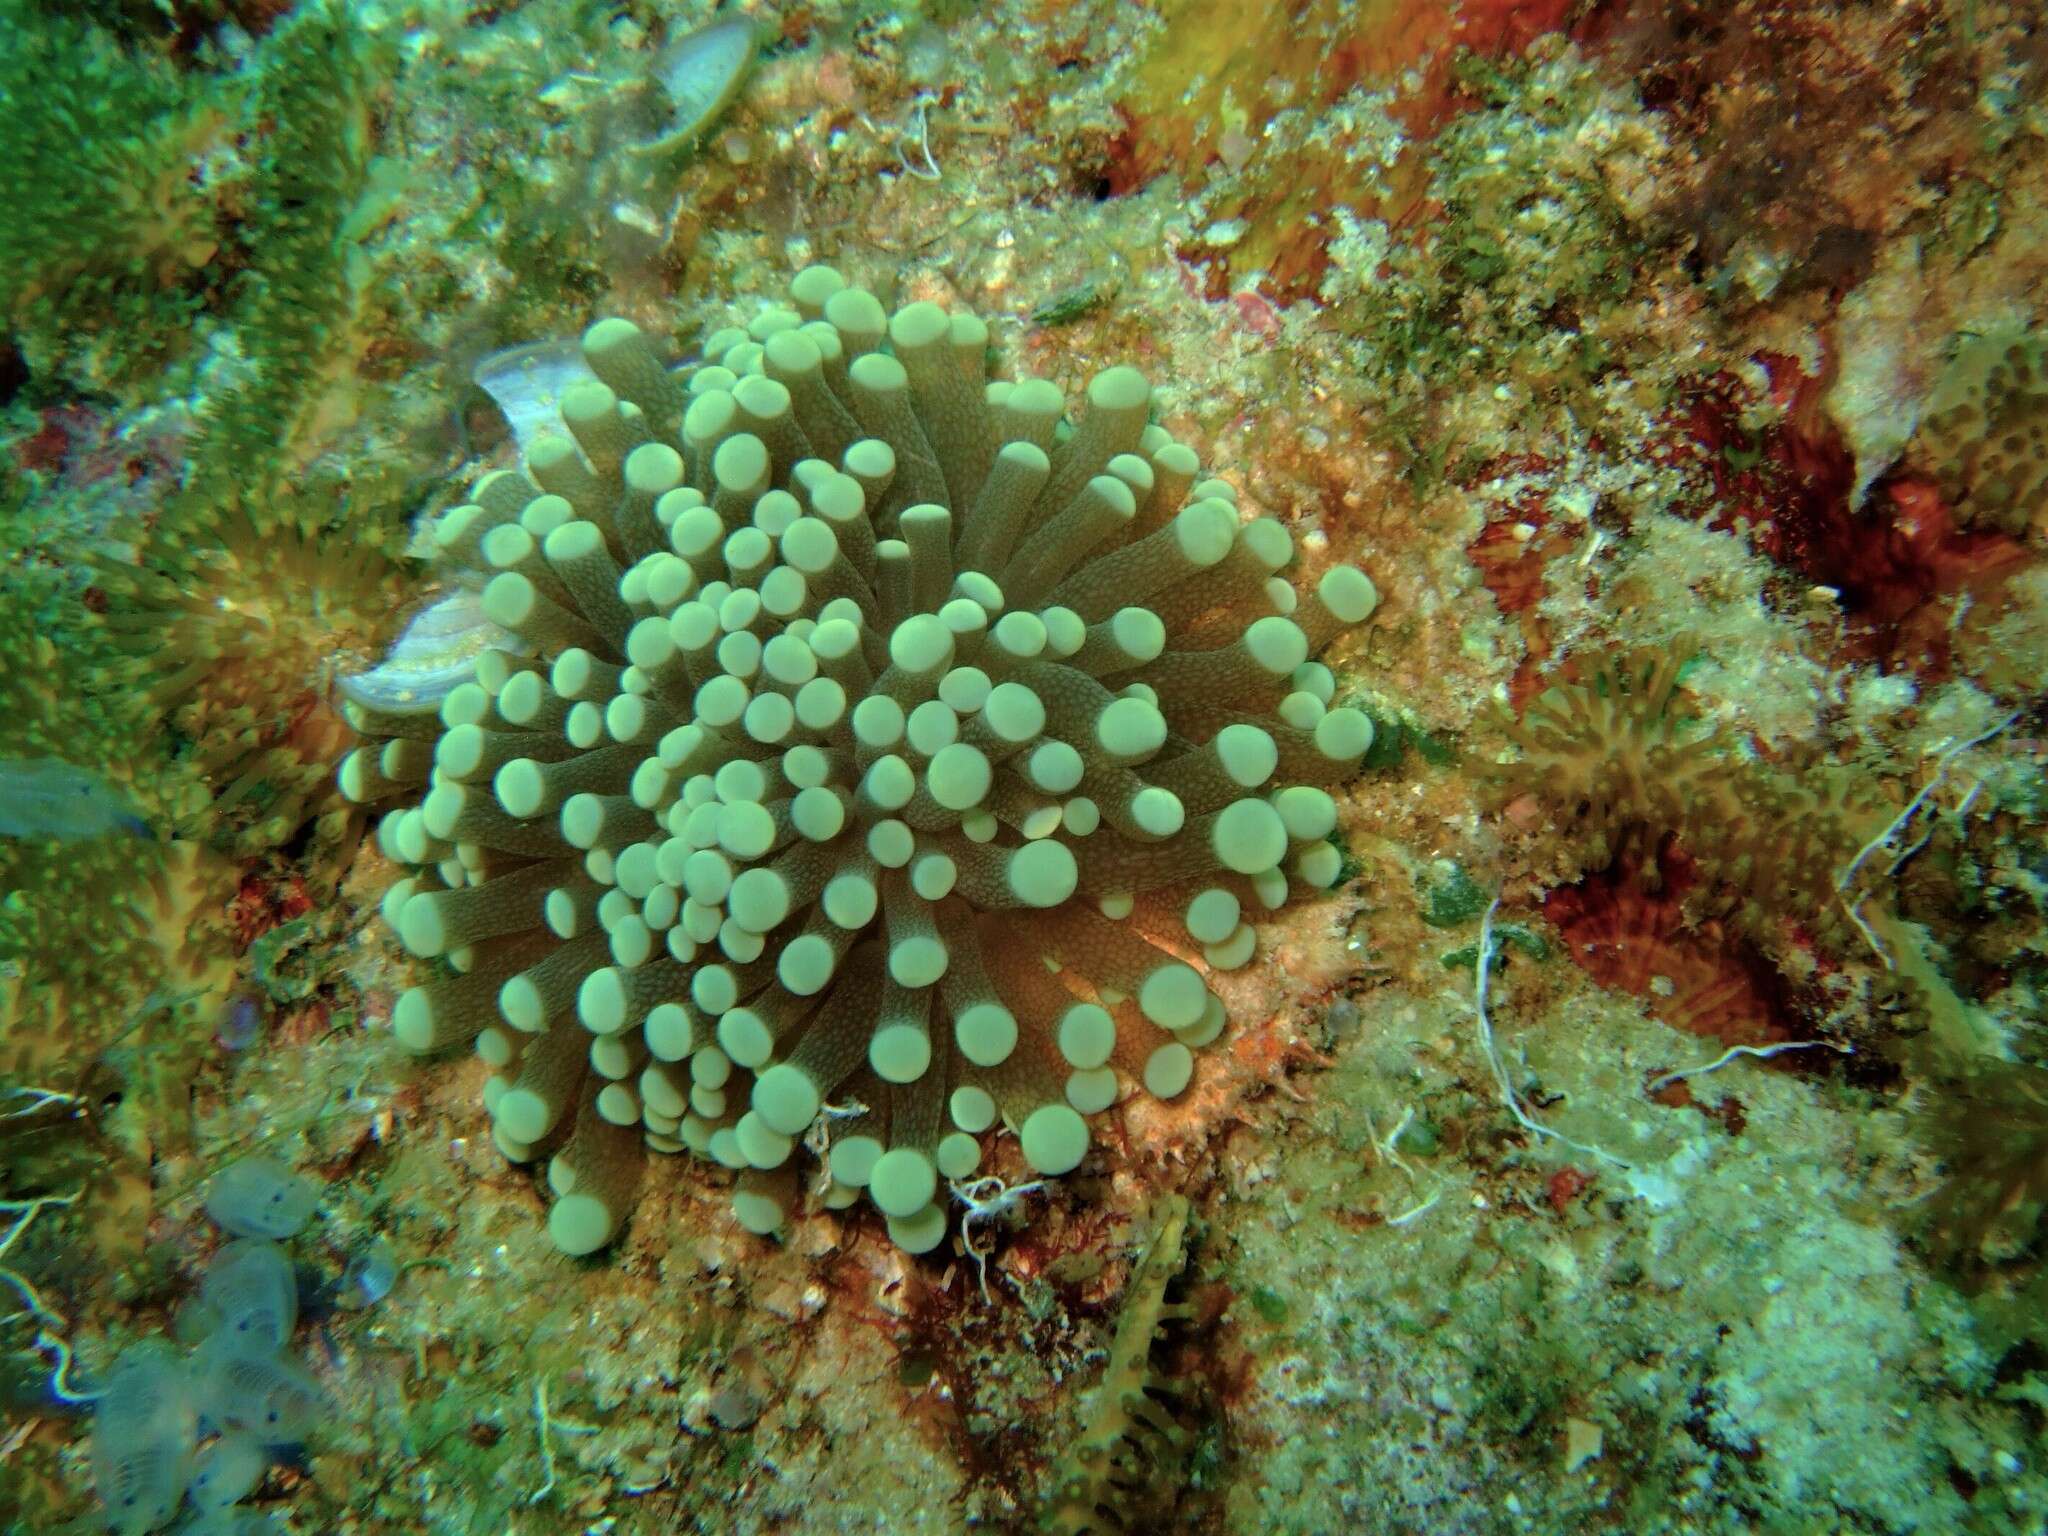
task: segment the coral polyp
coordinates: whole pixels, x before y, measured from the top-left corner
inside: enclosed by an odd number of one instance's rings
[[[748,1229],[775,1231],[796,1207],[798,1143],[827,1144],[824,1203],[846,1207],[866,1192],[902,1248],[928,1250],[947,1232],[945,1180],[972,1176],[999,1121],[1038,1175],[1069,1173],[1090,1150],[1088,1121],[1136,1085],[1164,1100],[1180,1094],[1227,1018],[1208,978],[1253,958],[1256,917],[1338,877],[1333,785],[1353,773],[1373,734],[1313,656],[1378,602],[1362,571],[1330,565],[1302,598],[1282,575],[1297,553],[1281,522],[1249,515],[1151,415],[1151,385],[1128,366],[1098,373],[1075,420],[1050,381],[987,378],[988,326],[926,302],[896,309],[816,266],[796,274],[788,302],[706,336],[698,365],[670,375],[634,326],[606,319],[582,340],[595,379],[561,392],[562,431],[530,440],[520,469],[491,472],[437,528],[442,557],[481,588],[482,611],[534,653],[491,649],[435,712],[349,707],[368,737],[342,776],[355,798],[419,797],[381,823],[381,846],[412,869],[383,902],[404,946],[437,970],[397,1002],[395,1033],[416,1051],[473,1043],[497,1071],[485,1091],[499,1147],[519,1161],[554,1147],[552,1237],[577,1254],[609,1243],[632,1206],[647,1147],[701,1154],[739,1173],[734,1207]]]
[[[285,527],[247,527],[212,548],[159,536],[150,542],[143,565],[104,569],[99,580],[111,603],[101,622],[129,656],[120,680],[153,701],[180,744],[175,749],[212,790],[178,809],[179,824],[240,857],[285,843],[308,821],[331,810],[332,767],[353,737],[326,699],[326,685],[348,654],[365,654],[383,638],[390,599],[390,564],[378,551],[350,548],[342,538]]]
[[[1929,399],[1921,434],[1946,498],[1956,507],[1959,522],[2022,535],[2037,517],[2048,482],[2048,387],[2043,378],[2048,352],[2039,336],[2007,326],[1963,337]]]

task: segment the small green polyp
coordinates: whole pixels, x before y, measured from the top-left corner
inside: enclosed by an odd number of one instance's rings
[[[1360,624],[1371,615],[1378,603],[1378,595],[1373,583],[1362,571],[1350,566],[1337,566],[1326,572],[1318,585],[1318,596],[1338,620],[1346,624]]]
[[[871,749],[886,750],[902,740],[906,727],[906,711],[893,699],[881,694],[871,694],[854,707],[851,716],[853,732],[858,743]]]
[[[1163,1028],[1178,1030],[1188,1028],[1200,1018],[1209,995],[1200,974],[1183,962],[1171,961],[1153,970],[1141,983],[1138,995],[1139,1008],[1146,1018]]]
[[[1089,1143],[1087,1124],[1081,1115],[1067,1104],[1047,1104],[1039,1107],[1028,1116],[1019,1133],[1020,1146],[1026,1160],[1037,1173],[1047,1176],[1059,1176],[1072,1171],[1085,1157]]]
[[[994,1125],[997,1110],[993,1098],[982,1088],[969,1084],[954,1089],[949,1099],[949,1115],[956,1129],[969,1134],[979,1134]]]
[[[1049,794],[1063,794],[1077,787],[1085,771],[1085,765],[1079,753],[1071,744],[1060,741],[1047,741],[1032,749],[1027,766],[1028,777],[1035,786]]]
[[[743,1229],[758,1236],[766,1236],[780,1231],[787,1223],[789,1212],[779,1193],[766,1188],[742,1186],[735,1188],[732,1202],[735,1218]]]
[[[1205,944],[1222,943],[1236,930],[1240,916],[1240,904],[1233,892],[1217,887],[1202,891],[1190,901],[1185,920],[1190,936]]]
[[[586,1028],[597,1036],[614,1035],[624,1027],[628,1006],[625,977],[617,967],[606,966],[594,971],[584,979],[579,989],[576,1005],[577,1015]]]
[[[873,919],[879,903],[878,893],[872,880],[860,874],[841,874],[828,882],[820,899],[825,915],[835,926],[848,931],[858,931]]]
[[[1327,889],[1335,885],[1342,871],[1343,861],[1342,855],[1334,845],[1322,841],[1302,850],[1293,861],[1293,873],[1305,884],[1320,889]]]
[[[907,866],[915,850],[915,839],[909,827],[903,821],[890,819],[877,822],[870,827],[868,838],[868,853],[886,869],[899,869]]]
[[[1030,741],[1045,727],[1045,710],[1037,695],[1028,688],[1015,682],[1004,682],[994,686],[982,707],[982,718],[991,733],[1005,743],[1020,744]]]
[[[767,809],[757,802],[750,801],[724,806],[719,819],[718,838],[720,846],[738,860],[755,860],[766,854],[773,845],[776,835],[775,821]]]
[[[799,996],[813,996],[825,989],[836,967],[836,956],[831,946],[820,934],[802,934],[793,939],[784,947],[777,963],[777,975],[783,986]]]
[[[911,753],[924,758],[934,758],[945,747],[956,742],[959,734],[959,717],[957,712],[939,699],[931,699],[918,704],[909,714],[906,721],[905,741]]]
[[[1064,1091],[1068,1104],[1083,1115],[1094,1115],[1106,1111],[1116,1100],[1118,1084],[1115,1072],[1106,1067],[1073,1071],[1066,1080]]]
[[[794,1143],[790,1135],[773,1130],[756,1111],[742,1116],[734,1128],[741,1151],[755,1168],[769,1169],[781,1166],[792,1154]]]
[[[920,614],[904,619],[890,636],[889,651],[892,664],[906,674],[924,676],[941,671],[950,663],[954,643],[952,634],[935,615]]]
[[[1244,642],[1247,650],[1263,669],[1277,677],[1288,676],[1307,659],[1307,641],[1299,627],[1284,617],[1268,616],[1257,620],[1245,631]]]
[[[873,1135],[855,1134],[841,1137],[832,1143],[828,1156],[829,1173],[837,1182],[851,1187],[862,1188],[868,1186],[874,1167],[884,1151],[880,1143]]]
[[[1107,1062],[1116,1042],[1115,1024],[1109,1013],[1097,1004],[1078,1002],[1068,1009],[1055,1026],[1055,1038],[1061,1054],[1072,1067],[1084,1069],[1100,1068]]]
[[[744,928],[756,934],[767,934],[788,916],[791,908],[789,888],[784,880],[772,870],[757,867],[743,871],[732,883],[727,902],[731,917]]]
[[[1212,832],[1212,848],[1224,867],[1240,874],[1256,874],[1276,866],[1287,851],[1287,831],[1280,814],[1262,800],[1243,799],[1234,802],[1217,815]]]
[[[916,857],[909,868],[912,888],[918,896],[927,901],[940,901],[951,892],[957,882],[958,870],[955,862],[949,855],[934,852]]]
[[[932,986],[946,973],[949,957],[944,944],[936,937],[921,935],[899,940],[889,948],[888,967],[891,977],[901,986],[915,988]]]
[[[1146,786],[1133,797],[1130,806],[1130,815],[1137,831],[1148,837],[1165,838],[1177,833],[1184,823],[1185,813],[1181,801],[1169,791],[1157,786]]]
[[[434,893],[423,893],[412,898],[399,913],[399,934],[406,948],[416,955],[433,956],[440,955],[447,946],[447,937],[439,906],[429,899]]]
[[[754,1068],[766,1063],[773,1051],[774,1037],[763,1019],[750,1008],[731,1009],[719,1018],[716,1031],[720,1046],[729,1059],[745,1067]]]
[[[1003,653],[1021,661],[1043,654],[1048,642],[1046,625],[1037,615],[1019,610],[1004,614],[996,623],[991,633],[994,642]]]
[[[932,1160],[922,1152],[907,1148],[894,1148],[884,1153],[873,1166],[869,1182],[870,1193],[876,1204],[886,1215],[901,1218],[912,1216],[931,1203],[937,1188],[937,1173]]]
[[[800,1135],[817,1115],[822,1101],[815,1084],[801,1069],[788,1063],[779,1063],[768,1068],[756,1079],[752,1093],[751,1106],[769,1129],[791,1136]]]
[[[981,1155],[980,1145],[976,1137],[961,1131],[947,1133],[941,1140],[934,1157],[940,1174],[950,1180],[964,1179],[972,1175],[979,1166]]]
[[[1219,970],[1235,970],[1248,963],[1256,951],[1256,933],[1249,925],[1241,923],[1225,940],[1204,946],[1204,959],[1213,968]]]
[[[621,1216],[613,1212],[595,1195],[572,1191],[555,1200],[548,1214],[548,1229],[551,1240],[563,1253],[577,1257],[594,1253],[612,1240],[619,1228]]]
[[[1324,791],[1308,786],[1295,785],[1284,788],[1272,796],[1272,803],[1280,815],[1289,837],[1295,841],[1314,841],[1325,837],[1336,827],[1337,811],[1334,800]]]
[[[1139,761],[1156,754],[1165,743],[1167,732],[1166,721],[1156,705],[1139,698],[1123,698],[1114,701],[1104,708],[1096,723],[1096,741],[1102,752],[1118,762]]]
[[[943,1207],[932,1204],[906,1217],[890,1216],[886,1224],[891,1241],[905,1251],[914,1255],[930,1252],[943,1241],[947,1230],[947,1219]]]
[[[1112,634],[1118,647],[1132,660],[1138,662],[1150,661],[1164,650],[1166,635],[1164,624],[1152,610],[1138,607],[1126,607],[1117,611],[1111,618]]]
[[[992,771],[986,755],[967,743],[955,742],[940,749],[933,758],[927,771],[927,784],[933,799],[948,810],[963,811],[979,804],[988,792],[992,781]]]
[[[993,1067],[1007,1060],[1016,1047],[1018,1035],[1017,1021],[1008,1009],[997,1003],[976,1003],[960,1011],[954,1025],[955,1041],[963,1056],[974,1066]]]
[[[839,835],[846,823],[846,804],[838,795],[821,786],[799,790],[791,803],[791,819],[794,829],[806,840],[819,843],[828,842]]]
[[[903,1084],[914,1082],[922,1077],[931,1064],[931,1042],[927,1031],[909,1024],[897,1023],[882,1026],[872,1037],[869,1046],[869,1061],[878,1076],[889,1082]]]
[[[1159,1099],[1171,1099],[1183,1092],[1193,1077],[1193,1054],[1185,1043],[1177,1040],[1161,1046],[1148,1057],[1143,1072],[1143,1082],[1147,1091]]]
[[[1078,883],[1078,867],[1071,851],[1062,843],[1049,837],[1024,844],[1011,853],[1005,872],[1005,879],[1012,893],[1026,906],[1040,909],[1058,906],[1072,895]]]
[[[1360,711],[1346,707],[1332,710],[1323,716],[1314,729],[1316,748],[1332,761],[1355,762],[1371,749],[1374,733],[1371,719]]]

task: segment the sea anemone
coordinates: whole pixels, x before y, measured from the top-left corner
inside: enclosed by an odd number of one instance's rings
[[[173,810],[177,827],[241,858],[288,842],[307,822],[338,810],[332,791],[333,766],[355,738],[328,700],[328,690],[344,657],[371,654],[386,638],[395,590],[387,529],[335,531],[303,525],[284,510],[216,517],[194,532],[163,525],[151,531],[132,566],[105,565],[96,578],[109,603],[99,622],[127,655],[108,682],[143,692],[160,710],[172,754],[195,771],[206,789]],[[321,828],[328,841],[338,836],[342,817],[334,816]]]
[[[606,319],[582,339],[594,379],[561,392],[562,433],[534,437],[519,469],[490,473],[436,531],[445,562],[481,581],[481,609],[532,654],[492,649],[436,709],[347,708],[370,744],[348,759],[342,784],[359,801],[419,797],[380,823],[380,846],[410,869],[383,906],[406,948],[438,971],[398,1000],[394,1031],[416,1051],[473,1043],[497,1071],[485,1090],[499,1147],[523,1162],[553,1144],[551,1236],[573,1254],[609,1243],[634,1202],[646,1146],[701,1154],[739,1172],[734,1208],[750,1230],[777,1230],[795,1205],[797,1143],[824,1154],[829,1207],[870,1196],[903,1248],[929,1250],[947,1229],[942,1181],[972,1176],[999,1119],[1041,1176],[1074,1170],[1091,1145],[1087,1121],[1135,1083],[1172,1099],[1227,1021],[1205,975],[1252,959],[1255,916],[1338,877],[1332,785],[1352,773],[1372,739],[1364,714],[1332,705],[1334,676],[1310,658],[1378,602],[1363,572],[1332,565],[1303,599],[1279,575],[1296,553],[1280,522],[1253,516],[1150,416],[1151,386],[1127,366],[1098,374],[1074,423],[1046,380],[989,381],[987,325],[923,302],[888,313],[874,295],[814,266],[748,325],[711,332],[696,365],[670,375],[636,327]]]

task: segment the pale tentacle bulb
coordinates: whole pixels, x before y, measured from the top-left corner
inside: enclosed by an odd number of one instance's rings
[[[403,802],[379,824],[380,846],[409,869],[382,906],[405,946],[434,970],[396,1004],[394,1032],[416,1052],[473,1044],[495,1071],[484,1092],[498,1145],[515,1161],[550,1153],[551,1235],[572,1254],[609,1243],[632,1208],[647,1149],[694,1152],[737,1171],[735,1213],[757,1233],[782,1228],[798,1201],[800,1146],[825,1147],[824,1203],[871,1199],[903,1248],[930,1249],[946,1232],[944,1181],[972,1178],[999,1120],[1040,1176],[1070,1172],[1089,1151],[1088,1121],[1133,1085],[1170,1100],[1227,1021],[1206,977],[1252,960],[1257,916],[1338,876],[1333,785],[1354,773],[1372,733],[1313,656],[1377,604],[1363,573],[1336,565],[1300,597],[1281,575],[1295,552],[1283,525],[1249,513],[1149,416],[1151,387],[1130,367],[1100,373],[1071,425],[1051,383],[986,378],[987,326],[922,302],[888,313],[873,295],[816,266],[795,276],[788,303],[705,337],[700,364],[670,374],[631,324],[600,321],[582,343],[595,380],[563,391],[560,431],[534,437],[519,469],[487,474],[437,530],[444,559],[483,578],[482,609],[535,653],[488,652],[432,718],[349,707],[367,745],[342,780],[359,800]]]

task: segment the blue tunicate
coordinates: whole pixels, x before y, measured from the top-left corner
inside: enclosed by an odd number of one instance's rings
[[[217,1033],[217,1041],[226,1051],[237,1052],[247,1049],[261,1035],[263,1027],[263,1013],[260,1003],[251,994],[240,994],[232,1000],[223,1014]]]
[[[268,1511],[228,1507],[197,1512],[177,1528],[175,1536],[285,1536],[286,1529],[274,1514]]]
[[[374,1237],[348,1261],[342,1279],[342,1292],[348,1305],[363,1307],[373,1305],[387,1296],[394,1286],[399,1272],[395,1251],[385,1238]]]
[[[293,1236],[302,1229],[318,1204],[319,1187],[295,1174],[275,1158],[260,1154],[246,1157],[221,1170],[211,1181],[205,1203],[206,1212],[219,1227],[236,1236],[281,1239]]]
[[[92,770],[54,758],[20,759],[0,759],[0,837],[30,840],[81,841],[116,833],[147,838],[152,835],[125,795]]]

